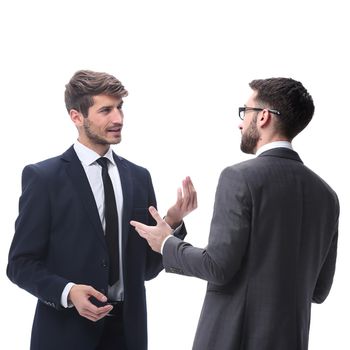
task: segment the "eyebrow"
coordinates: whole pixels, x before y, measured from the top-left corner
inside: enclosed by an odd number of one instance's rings
[[[105,109],[110,109],[115,107],[113,106],[121,107],[123,105],[124,101],[122,101],[118,104],[114,105],[115,104],[105,105],[101,106],[97,111],[98,112],[100,112],[104,110]]]
[[[97,110],[99,112],[100,112],[105,109],[108,109],[113,108],[113,105],[104,105]]]

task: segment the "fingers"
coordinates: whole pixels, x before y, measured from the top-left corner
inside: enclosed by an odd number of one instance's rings
[[[91,296],[95,297],[95,298],[101,302],[107,302],[107,298],[106,296],[95,289],[91,287],[90,286],[91,290],[89,292]]]
[[[101,319],[107,315],[113,308],[113,306],[111,305],[106,305],[102,307],[97,307],[93,305],[92,306],[82,309],[80,315],[90,320],[95,322]]]
[[[135,227],[135,229],[141,237],[147,240],[149,236],[149,233],[148,232],[137,227]]]
[[[177,203],[181,203],[183,198],[183,195],[182,190],[183,189],[179,188],[177,190]]]
[[[110,305],[106,305],[98,307],[91,302],[89,298],[93,297],[103,303],[107,301],[107,297],[90,286],[82,285],[74,285],[70,292],[70,299],[81,316],[95,322],[104,317],[114,308]]]
[[[159,224],[163,222],[163,220],[156,209],[152,206],[150,206],[149,209],[149,211],[153,218],[156,220],[157,224]]]
[[[80,315],[90,320],[95,322],[105,317],[113,308],[113,306],[109,304],[101,307],[98,307],[92,304],[81,309]]]
[[[141,235],[146,233],[149,229],[149,226],[137,221],[131,220],[130,223],[133,227],[134,226],[138,233],[142,234]],[[149,211],[152,216],[156,221],[157,225],[161,224],[164,220],[161,217],[156,209],[152,206],[150,206],[149,209]]]
[[[135,229],[140,235],[144,235],[146,233],[147,225],[144,224],[140,222],[132,220],[131,222],[130,220],[130,224],[135,227]]]
[[[186,207],[189,199],[189,193],[188,189],[187,182],[188,181],[184,180],[182,182],[182,190],[183,194],[182,198],[181,205],[182,206]]]
[[[191,199],[191,190],[189,181],[189,177],[186,177],[185,181],[184,179],[183,182],[183,186],[184,198],[186,202],[186,205]]]
[[[197,194],[194,186],[190,177],[188,175],[183,181],[183,189],[184,195],[183,202],[184,210],[187,211],[187,210],[191,211],[196,208],[197,208]]]
[[[197,208],[197,193],[190,177],[188,177],[188,186],[191,200],[190,200],[192,208],[194,209]]]

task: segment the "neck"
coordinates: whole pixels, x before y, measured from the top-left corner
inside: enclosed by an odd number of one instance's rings
[[[259,148],[257,150],[255,153],[257,156],[262,153],[270,149],[282,147],[286,148],[293,149],[291,144],[289,141],[285,140],[276,140],[278,141],[274,141],[265,144]]]
[[[107,152],[110,147],[110,145],[108,144],[101,144],[89,142],[86,141],[89,141],[84,139],[80,137],[79,136],[78,140],[81,144],[92,150],[101,156],[104,156]]]
[[[258,141],[256,146],[256,150],[267,144],[278,141],[282,141],[291,142],[291,140],[284,136],[278,135],[261,135]]]

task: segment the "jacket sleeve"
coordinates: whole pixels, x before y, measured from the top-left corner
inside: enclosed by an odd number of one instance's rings
[[[60,299],[63,288],[69,281],[51,273],[46,266],[45,261],[50,238],[49,234],[50,230],[50,201],[46,183],[42,175],[37,166],[33,165],[29,165],[24,168],[22,175],[22,192],[19,202],[19,213],[15,223],[15,234],[10,248],[7,269],[7,275],[11,281],[35,296],[43,302],[51,307],[60,308]]]
[[[162,269],[164,268],[162,260],[162,255],[153,251],[147,244],[147,258],[146,275],[144,279],[149,280],[157,276]],[[155,195],[153,186],[150,174],[148,172],[148,178],[149,200],[148,207],[151,206],[157,207],[156,197]],[[174,236],[178,237],[181,240],[183,240],[187,233],[186,228],[184,222],[181,227]],[[155,225],[156,223],[152,216],[149,213],[148,221],[148,225]]]
[[[338,229],[334,235],[326,258],[322,266],[314,291],[312,299],[313,303],[322,303],[327,297],[330,291],[333,281],[335,270],[336,265],[337,249],[338,233]]]
[[[248,245],[250,229],[251,215],[251,196],[247,185],[242,174],[233,167],[229,167],[222,172],[219,181],[216,192],[213,216],[212,218],[209,239],[207,247],[203,249],[194,247],[188,243],[181,241],[175,237],[167,240],[164,246],[163,253],[163,261],[166,271],[197,277],[212,283],[220,285],[224,285],[230,281],[239,269]]]
[[[162,258],[161,254],[154,252],[146,242],[147,246],[147,256],[145,276],[145,280],[150,280],[156,277],[163,268]],[[153,206],[157,209],[157,203],[151,177],[147,170],[148,182],[148,197],[149,201],[146,208]],[[155,225],[155,221],[152,216],[148,212],[148,225]]]

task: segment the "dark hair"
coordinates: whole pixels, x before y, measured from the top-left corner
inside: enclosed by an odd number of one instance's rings
[[[271,78],[267,79],[261,79],[250,81],[249,86],[257,93],[255,101],[262,106],[259,107],[265,107],[277,110],[282,114],[276,116],[276,128],[285,136],[291,140],[306,127],[313,117],[315,107],[311,96],[301,83],[290,78]]]
[[[89,108],[94,104],[93,97],[94,96],[103,94],[119,98],[125,97],[129,94],[120,81],[113,76],[109,74],[101,72],[96,72],[88,70],[80,70],[75,73],[66,86],[65,95],[65,102],[68,113],[72,108],[82,113],[84,117],[87,117]]]

